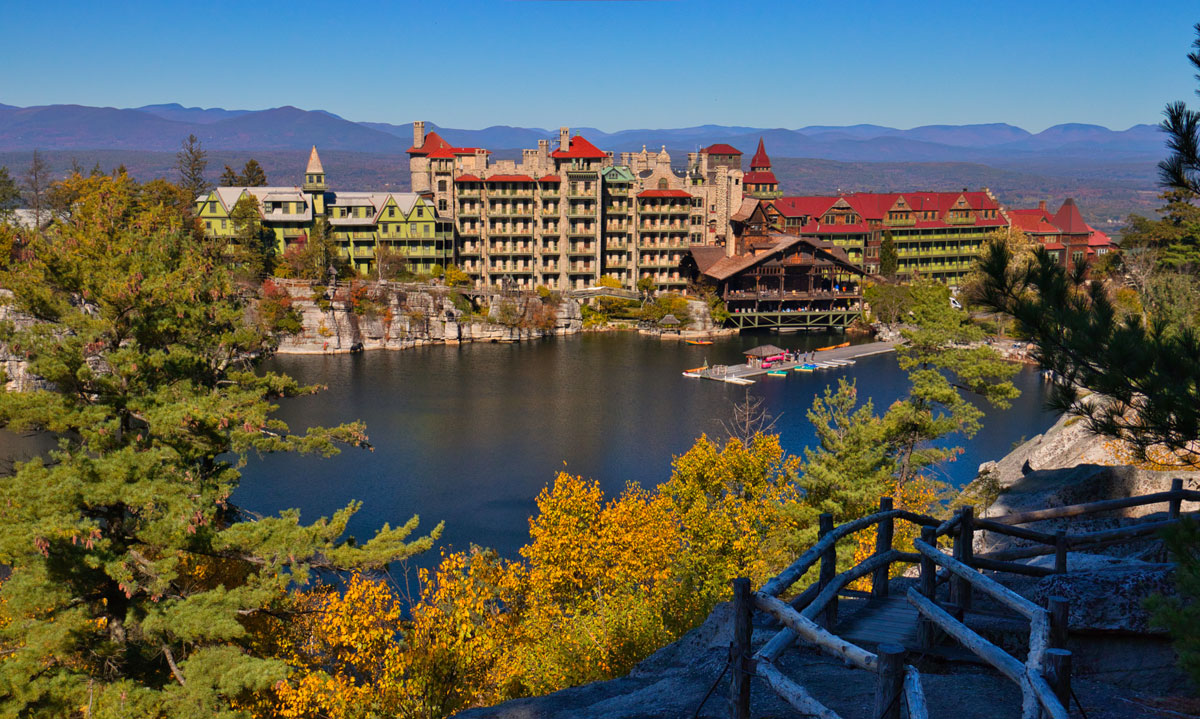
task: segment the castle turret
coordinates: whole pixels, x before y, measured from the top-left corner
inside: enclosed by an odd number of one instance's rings
[[[778,181],[772,170],[770,159],[765,151],[763,140],[760,138],[757,150],[750,163],[750,172],[746,173],[743,179],[745,194],[758,199],[766,200],[775,199],[781,196]]]

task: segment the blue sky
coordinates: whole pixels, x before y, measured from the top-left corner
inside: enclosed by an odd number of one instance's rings
[[[905,128],[919,125],[1006,122],[1034,131],[1063,122],[1095,123],[1118,129],[1157,119],[1168,100],[1199,101],[1186,57],[1200,13],[1196,0],[1133,2],[984,1],[928,2],[633,0],[505,0],[313,3],[293,2],[116,3],[14,2],[6,6],[0,37],[0,102],[21,106],[60,103],[124,107],[173,101],[192,106],[256,109],[285,105],[328,110],[349,119],[404,123],[423,118],[444,126],[474,128],[500,124],[530,126],[592,126],[607,130],[716,124],[798,128],[806,125],[872,123]]]

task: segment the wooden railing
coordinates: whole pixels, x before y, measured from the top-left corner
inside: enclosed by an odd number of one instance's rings
[[[909,589],[905,599],[919,611],[918,650],[931,650],[940,630],[1021,687],[1023,719],[1068,719],[1071,654],[1066,648],[1068,609],[1066,599],[1051,597],[1048,611],[1009,589],[979,570],[1039,575],[1067,571],[1065,550],[1096,548],[1143,538],[1179,521],[1183,501],[1200,501],[1200,491],[1184,490],[1178,478],[1167,492],[976,519],[973,507],[963,507],[947,521],[895,508],[890,497],[881,498],[878,512],[835,527],[831,514],[819,515],[819,541],[754,593],[748,579],[734,579],[734,636],[729,652],[732,666],[731,705],[733,719],[749,719],[750,677],[762,678],[780,698],[804,714],[827,719],[840,718],[777,668],[776,663],[783,652],[801,639],[854,667],[877,674],[874,714],[879,719],[899,719],[901,702],[907,706],[909,719],[926,719],[928,712],[917,669],[904,663],[905,648],[893,644],[881,643],[874,654],[835,634],[838,595],[852,582],[871,576],[871,597],[887,597],[891,564],[901,562],[919,565],[919,587]],[[972,602],[973,593],[983,594],[1029,621],[1028,653],[1024,662],[984,639],[962,621]],[[1075,534],[1039,532],[1016,525],[1049,519],[1064,518],[1158,503],[1168,504],[1168,519],[1098,532]],[[876,533],[874,554],[841,573],[836,572],[837,542],[874,526]],[[991,531],[1035,542],[1040,546],[973,555],[974,532]],[[783,628],[751,656],[750,621],[755,608],[771,615]],[[921,527],[921,539],[913,541],[914,553],[894,549],[895,521],[899,519]],[[787,603],[778,598],[819,563],[817,581]],[[1013,559],[1056,553],[1055,570],[1016,563]],[[937,546],[940,537],[952,537],[952,557]],[[937,587],[949,582],[949,602],[938,602]]]

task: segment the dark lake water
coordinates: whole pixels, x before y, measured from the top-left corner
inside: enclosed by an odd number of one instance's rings
[[[668,478],[672,456],[685,452],[700,434],[723,435],[720,423],[746,390],[730,385],[681,377],[681,371],[701,364],[738,363],[742,349],[766,342],[803,350],[840,342],[842,335],[807,334],[734,338],[705,347],[647,339],[631,333],[604,333],[518,344],[478,344],[335,356],[284,356],[270,361],[269,369],[287,372],[301,381],[329,386],[326,392],[285,402],[278,413],[293,428],[363,419],[375,450],[346,450],[332,459],[279,455],[251,459],[234,501],[261,514],[298,506],[306,522],[328,514],[357,498],[365,504],[350,526],[356,537],[367,538],[383,523],[399,524],[418,513],[426,530],[445,519],[444,543],[461,550],[472,543],[493,547],[511,557],[525,541],[536,495],[562,469],[600,481],[607,492],[616,494],[628,481],[652,486]],[[873,398],[878,413],[903,393],[907,382],[891,353],[859,360],[854,367],[759,380],[749,391],[764,398],[787,450],[798,453],[815,438],[805,415],[815,396],[840,376],[857,380],[860,395]],[[965,447],[964,454],[941,469],[945,480],[959,486],[973,478],[980,463],[1006,454],[1015,441],[1041,433],[1055,418],[1042,409],[1045,388],[1035,370],[1025,369],[1015,378],[1023,394],[1008,411],[987,410],[983,430],[971,440],[954,439]]]

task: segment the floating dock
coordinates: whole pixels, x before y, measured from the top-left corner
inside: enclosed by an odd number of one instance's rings
[[[793,362],[772,362],[769,368],[757,367],[746,364],[710,367],[698,373],[694,370],[689,370],[689,376],[741,385],[753,384],[754,378],[763,376],[773,371],[786,372],[796,371],[800,372],[842,368],[853,365],[858,358],[894,351],[898,342],[874,342],[846,347],[839,347],[813,353],[811,361],[803,359]],[[805,365],[815,366],[817,370],[806,370]]]

